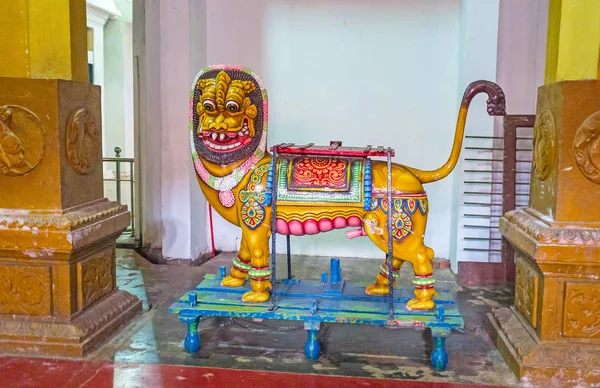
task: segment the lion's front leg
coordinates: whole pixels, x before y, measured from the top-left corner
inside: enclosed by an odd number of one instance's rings
[[[252,291],[245,293],[242,298],[246,302],[264,302],[270,299],[270,294],[268,290],[273,288],[270,280],[271,274],[269,267],[269,249],[268,245],[271,232],[269,226],[263,224],[253,230],[242,228],[242,232],[246,240],[251,259],[251,268],[248,273],[251,280]]]
[[[243,286],[245,282],[248,277],[248,271],[252,268],[251,261],[251,255],[245,240],[243,235],[237,257],[233,259],[233,264],[230,272],[230,276],[224,278],[221,283],[223,286],[234,287],[238,287]]]

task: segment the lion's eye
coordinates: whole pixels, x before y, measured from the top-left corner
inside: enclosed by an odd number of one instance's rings
[[[231,112],[238,112],[240,108],[240,105],[235,101],[231,101],[231,100],[226,103],[226,109]]]
[[[203,102],[203,106],[206,111],[212,111],[216,109],[216,105],[214,101],[210,100],[206,100],[204,101]]]

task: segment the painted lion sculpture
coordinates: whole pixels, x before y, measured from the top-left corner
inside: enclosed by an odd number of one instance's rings
[[[264,302],[270,299],[269,241],[271,233],[271,205],[270,186],[276,181],[276,233],[288,235],[314,234],[340,228],[353,227],[359,228],[347,233],[350,238],[367,235],[384,253],[388,251],[387,214],[392,207],[393,270],[383,263],[374,283],[365,288],[367,294],[384,295],[389,292],[390,277],[395,280],[404,261],[410,262],[414,270],[415,297],[405,305],[410,310],[428,310],[434,308],[435,289],[431,261],[435,252],[423,244],[429,201],[422,185],[445,178],[454,168],[459,158],[469,104],[476,94],[483,92],[488,95],[487,110],[490,115],[505,115],[504,95],[499,85],[486,81],[476,81],[467,88],[461,103],[451,155],[443,166],[432,172],[392,163],[392,204],[388,204],[387,195],[388,172],[386,161],[324,155],[314,156],[286,154],[279,155],[275,164],[267,150],[268,101],[266,89],[258,76],[248,68],[234,65],[214,65],[201,70],[193,83],[190,99],[190,135],[192,155],[200,186],[208,201],[223,218],[242,229],[241,244],[229,275],[223,279],[222,286],[241,287],[249,277],[252,290],[242,295],[245,302]]]

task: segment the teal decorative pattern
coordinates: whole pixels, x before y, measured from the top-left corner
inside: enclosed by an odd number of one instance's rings
[[[426,198],[407,198],[403,199],[393,199],[393,213],[392,234],[396,240],[402,240],[412,232],[413,225],[411,217],[418,208],[423,212],[422,208],[420,204],[423,201],[426,210]],[[388,200],[385,198],[373,198],[371,206],[372,211],[377,210],[378,207],[386,214],[388,214]]]
[[[247,227],[251,229],[255,229],[262,224],[265,218],[265,209],[263,205],[265,202],[265,190],[261,186],[262,177],[269,171],[270,164],[264,164],[257,167],[252,174],[245,190],[241,190],[238,196],[243,203],[241,211],[242,220]]]
[[[425,215],[428,211],[428,201],[426,197],[422,196],[423,197],[410,198],[394,199],[394,212],[405,212],[412,216],[416,211],[419,210],[421,214]],[[371,200],[370,210],[373,211],[377,210],[379,208],[387,215],[388,209],[387,198],[376,197]]]
[[[254,230],[264,221],[265,215],[264,207],[253,197],[247,201],[242,205],[241,213],[242,219],[245,225]]]

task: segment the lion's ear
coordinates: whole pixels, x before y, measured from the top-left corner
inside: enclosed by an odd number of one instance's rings
[[[255,105],[253,104],[246,108],[245,112],[249,117],[253,119],[256,118],[257,114],[257,109]]]
[[[196,107],[196,111],[198,114],[199,115],[203,114],[205,110],[202,104],[203,103],[197,103]]]
[[[255,84],[251,81],[242,81],[242,83],[243,89],[245,93],[249,93],[255,90],[256,88]]]
[[[205,79],[201,79],[200,81],[199,79],[196,85],[196,88],[201,90],[201,91],[207,87],[212,84],[214,84],[214,80]]]

